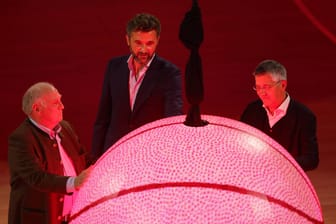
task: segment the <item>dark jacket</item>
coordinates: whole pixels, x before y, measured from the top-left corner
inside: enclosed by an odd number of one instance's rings
[[[127,61],[130,56],[123,56],[111,60],[108,65],[103,83],[102,93],[96,120],[94,126],[94,130],[92,144],[92,150],[94,157],[98,158],[100,156],[121,137],[133,130],[147,123],[166,117],[182,114],[183,107],[182,94],[182,83],[180,70],[173,64],[157,56],[155,56],[146,72],[144,79],[138,91],[133,110],[131,110],[129,92],[129,70]]]
[[[63,197],[66,192],[66,184],[68,177],[63,176],[63,168],[56,140],[50,139],[49,135],[38,128],[27,119],[9,136],[8,149],[8,159],[10,175],[10,197],[8,219],[8,224],[22,224],[26,223],[43,224],[59,224],[62,215],[63,203]],[[73,162],[75,169],[78,174],[86,167],[86,154],[84,148],[79,142],[77,135],[65,120],[60,123],[62,129],[59,135],[61,138],[61,143],[64,149]]]
[[[258,100],[249,104],[243,113],[240,120],[259,129],[271,137],[283,146],[294,158],[305,171],[314,169],[318,166],[319,160],[318,145],[316,132],[317,130],[316,118],[312,111],[302,104],[292,99],[291,99],[285,116],[278,121],[272,128],[270,128],[266,111],[262,106],[262,101]]]

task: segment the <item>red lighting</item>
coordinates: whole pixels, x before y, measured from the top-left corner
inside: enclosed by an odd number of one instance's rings
[[[215,116],[203,115],[202,119],[209,121],[208,125],[201,127],[190,127],[183,124],[186,116],[177,116],[156,121],[146,125],[128,134],[111,147],[97,162],[89,180],[78,193],[78,197],[73,209],[71,224],[88,223],[225,223],[323,223],[321,207],[316,193],[310,181],[304,172],[286,151],[279,144],[257,129],[235,120]]]

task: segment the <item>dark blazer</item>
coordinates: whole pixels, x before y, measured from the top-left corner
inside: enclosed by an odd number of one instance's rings
[[[283,146],[294,158],[305,171],[315,169],[318,165],[319,161],[318,146],[316,133],[317,129],[316,118],[312,111],[302,104],[292,99],[291,99],[285,116],[278,121],[272,128],[270,128],[266,111],[262,106],[262,101],[258,100],[249,104],[241,116],[240,120],[259,129],[271,137]]]
[[[56,140],[50,139],[49,135],[38,128],[27,119],[9,136],[8,149],[8,159],[10,175],[10,196],[8,218],[8,224],[22,224],[26,223],[43,224],[60,224],[60,219],[62,215],[63,203],[63,197],[66,192],[66,184],[68,177],[63,176],[63,168]],[[84,148],[79,142],[78,138],[74,131],[65,120],[60,123],[62,129],[59,135],[61,138],[61,143],[70,158],[72,159],[74,167],[78,174],[86,167],[86,154]]]
[[[92,144],[92,153],[96,159],[100,156],[121,137],[133,130],[147,123],[166,117],[178,115],[182,114],[183,109],[181,72],[175,65],[156,55],[146,72],[144,79],[138,91],[133,110],[131,110],[129,95],[129,70],[127,61],[130,56],[124,56],[113,59],[109,62],[105,75],[99,107],[96,120],[94,126],[94,130]]]

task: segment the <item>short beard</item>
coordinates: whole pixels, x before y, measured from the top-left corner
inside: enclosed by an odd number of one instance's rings
[[[147,54],[147,58],[145,62],[143,62],[143,61],[139,59],[138,55],[136,55],[132,50],[131,52],[132,56],[135,62],[136,62],[142,65],[147,65],[148,62],[152,59],[153,55],[151,55]]]

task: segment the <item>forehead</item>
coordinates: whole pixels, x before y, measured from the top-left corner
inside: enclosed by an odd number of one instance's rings
[[[57,99],[61,98],[61,94],[58,94],[60,93],[56,90],[50,90],[52,91],[48,91],[43,94],[41,98],[45,99],[46,100],[50,100]]]
[[[130,38],[132,39],[130,40],[137,41],[135,40],[142,41],[156,41],[158,38],[157,32],[154,30],[153,30],[146,32],[140,31],[136,31],[132,32]]]
[[[273,81],[273,77],[271,73],[265,72],[267,73],[263,73],[261,74],[255,75],[255,79],[256,83],[272,82]]]

